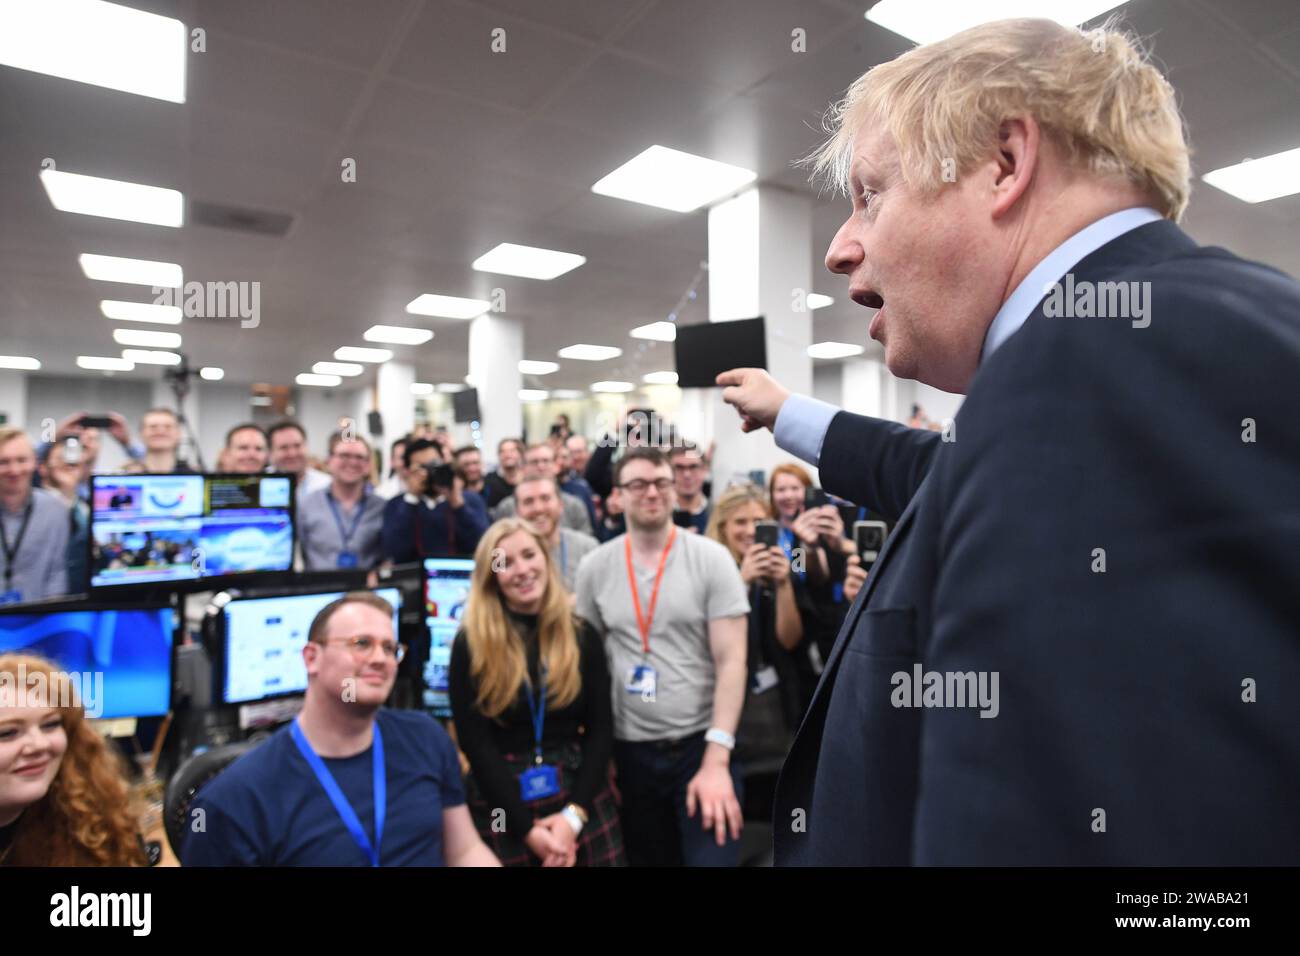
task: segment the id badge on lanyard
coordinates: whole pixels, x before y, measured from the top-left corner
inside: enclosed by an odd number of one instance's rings
[[[650,649],[649,638],[657,605],[657,600],[666,564],[677,534],[677,528],[674,524],[658,563],[648,610],[643,615],[633,563],[630,536],[625,538],[625,554],[628,577],[638,628],[642,640],[643,659],[641,663],[629,668],[624,683],[625,693],[638,695],[644,702],[651,703],[657,699],[658,685],[656,669],[649,662]]]
[[[538,694],[535,701],[531,686],[525,683],[530,715],[533,723],[535,743],[534,752],[534,765],[520,774],[519,779],[522,799],[525,803],[553,796],[560,792],[558,767],[543,763],[542,743],[546,701],[545,692],[546,669],[541,665]]]

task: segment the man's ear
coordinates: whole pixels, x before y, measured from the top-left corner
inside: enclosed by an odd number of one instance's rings
[[[312,674],[322,648],[318,642],[308,640],[304,645],[302,654],[305,667],[309,675]]]
[[[1000,218],[1012,209],[1028,188],[1035,174],[1040,157],[1041,129],[1036,120],[1029,116],[1019,116],[1004,120],[998,129],[999,141],[995,159],[997,166],[993,187],[993,218]]]

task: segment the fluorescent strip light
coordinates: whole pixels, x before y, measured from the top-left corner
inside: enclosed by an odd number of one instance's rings
[[[831,297],[823,294],[813,293],[808,293],[806,297],[806,304],[809,310],[815,310],[829,306],[833,304],[835,300]]]
[[[413,395],[422,396],[433,394],[436,389],[432,383],[418,383],[412,383],[409,387],[410,391]]]
[[[811,345],[805,350],[812,359],[832,359],[843,358],[863,354],[864,346],[840,342],[828,341]]]
[[[81,368],[89,370],[114,371],[130,371],[134,369],[134,363],[124,358],[82,355],[77,357],[76,364]]]
[[[334,358],[343,361],[375,363],[382,363],[392,359],[393,354],[390,350],[384,349],[357,347],[342,347],[334,351]]]
[[[250,398],[250,404],[257,407],[267,407],[273,404],[271,397],[263,395],[255,395]]]
[[[325,387],[332,387],[340,385],[342,380],[339,376],[335,375],[307,373],[301,373],[296,376],[295,380],[297,384],[302,385]]]
[[[93,85],[179,103],[185,103],[185,71],[188,42],[185,26],[181,21],[116,4],[91,0],[27,0],[0,5],[0,64]]]
[[[1049,19],[1066,26],[1079,25],[1123,4],[1127,0],[880,0],[864,14],[868,20],[919,44],[935,42],[979,24],[1010,18],[1032,17]]]
[[[179,264],[92,254],[80,254],[78,260],[85,275],[92,280],[134,284],[160,288],[180,288],[183,284],[183,271]]]
[[[334,375],[346,377],[361,375],[365,369],[363,365],[355,363],[344,363],[323,361],[315,363],[312,367],[312,372],[318,374]]]
[[[113,338],[116,343],[123,346],[147,348],[175,349],[181,347],[182,339],[181,334],[170,332],[161,332],[137,329],[114,329]]]
[[[581,255],[510,243],[501,243],[471,263],[474,270],[544,280],[551,280],[584,264],[586,259]]]
[[[465,390],[468,386],[467,384],[455,383],[440,383],[436,385],[436,392],[444,394],[454,394]]]
[[[622,381],[601,381],[591,384],[591,391],[595,392],[610,393],[620,393],[633,391],[636,387],[634,383]]]
[[[735,192],[756,179],[756,172],[659,145],[653,145],[605,176],[591,187],[594,193],[680,212],[688,212]]]
[[[178,190],[102,178],[45,168],[39,175],[53,206],[58,210],[119,220],[174,227],[183,226],[183,195]]]
[[[631,329],[630,337],[649,340],[671,342],[676,340],[676,324],[666,321],[659,321]]]
[[[1202,178],[1207,183],[1245,202],[1253,204],[1293,194],[1300,192],[1300,147],[1257,159],[1247,160],[1235,165],[1221,168],[1204,174]]]
[[[173,366],[181,364],[183,358],[178,354],[173,352],[136,349],[124,349],[121,356],[127,360],[139,364]]]
[[[615,347],[591,345],[587,344],[576,344],[561,349],[557,354],[562,358],[589,361],[603,361],[617,357],[622,354],[622,350]]]
[[[548,390],[530,389],[520,389],[518,392],[518,397],[520,401],[529,402],[534,402],[546,400],[549,396]]]
[[[110,300],[105,300],[100,303],[102,313],[110,319],[172,325],[180,324],[182,320],[182,311],[179,307],[173,306]]]
[[[545,375],[553,373],[559,369],[559,364],[555,362],[527,360],[522,360],[518,362],[518,370],[521,374],[536,375]]]
[[[224,369],[220,367],[202,367],[199,373],[202,379],[210,381],[219,381],[223,379],[225,374]]]
[[[429,341],[435,336],[433,331],[424,329],[383,325],[374,325],[363,334],[363,338],[368,341],[404,345],[419,345]]]
[[[37,370],[41,368],[41,362],[33,357],[15,356],[0,355],[0,368],[20,370]]]
[[[586,397],[587,393],[581,390],[569,389],[557,389],[551,391],[551,397],[555,399],[581,399]]]
[[[471,319],[488,311],[491,303],[485,300],[456,297],[425,293],[410,302],[405,308],[408,313],[452,319]]]
[[[678,375],[675,371],[658,371],[647,374],[643,376],[643,382],[648,384],[663,385],[677,385]]]

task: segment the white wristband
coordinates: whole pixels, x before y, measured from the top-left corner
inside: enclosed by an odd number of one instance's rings
[[[730,751],[734,750],[736,742],[734,735],[728,733],[718,728],[710,728],[705,735],[705,741],[711,743],[715,743]]]
[[[576,812],[570,807],[567,806],[560,811],[563,818],[570,826],[573,829],[575,837],[580,834],[584,826],[583,822]]]

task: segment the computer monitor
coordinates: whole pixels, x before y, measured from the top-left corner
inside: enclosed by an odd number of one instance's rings
[[[429,634],[429,650],[424,669],[424,707],[436,717],[445,719],[451,716],[448,677],[452,644],[461,624],[469,594],[474,565],[473,559],[449,558],[425,559],[425,608],[426,624]]]
[[[171,707],[174,641],[177,617],[171,604],[156,603],[127,606],[70,604],[0,608],[0,653],[33,653],[56,663],[69,674],[88,717],[110,719],[130,717],[158,717],[166,714]]]
[[[307,676],[302,655],[312,621],[326,605],[344,595],[343,590],[233,598],[222,608],[223,630],[220,655],[220,697],[225,704],[244,704],[301,693],[306,690]],[[399,588],[381,588],[372,592],[388,601],[394,608],[393,625],[397,635],[402,601]]]
[[[92,589],[135,585],[212,586],[216,579],[236,579],[252,573],[288,572],[292,566],[295,538],[293,478],[286,474],[232,474],[176,475],[93,475],[90,526],[90,582]]]

